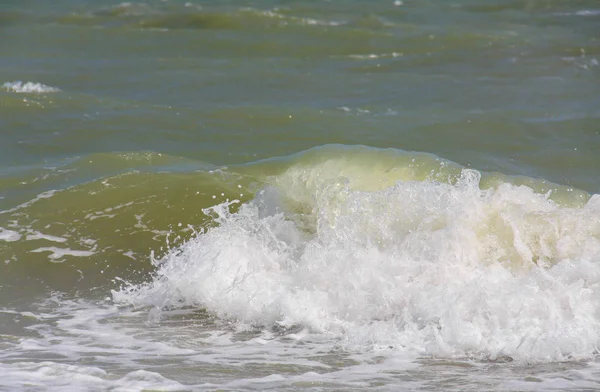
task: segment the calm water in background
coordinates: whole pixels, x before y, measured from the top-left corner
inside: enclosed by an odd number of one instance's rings
[[[596,0],[216,1],[146,1],[138,2],[59,0],[0,2],[0,291],[0,388],[7,390],[241,390],[417,390],[591,390],[600,388],[600,195],[600,14],[600,5]]]

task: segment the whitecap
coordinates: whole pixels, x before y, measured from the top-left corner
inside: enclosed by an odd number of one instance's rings
[[[39,94],[42,93],[49,93],[60,92],[61,90],[55,87],[45,85],[40,83],[28,82],[16,81],[11,82],[7,82],[2,85],[3,88],[10,92],[21,93],[35,93]]]

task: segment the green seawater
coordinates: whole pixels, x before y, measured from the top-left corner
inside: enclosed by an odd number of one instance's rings
[[[323,216],[315,205],[336,186],[348,192],[381,192],[400,183],[430,182],[460,187],[462,173],[470,168],[481,174],[480,189],[492,192],[507,185],[543,195],[562,210],[546,220],[557,223],[554,237],[526,254],[515,239],[520,235],[513,226],[491,223],[483,228],[481,238],[498,237],[508,250],[497,259],[515,266],[514,258],[551,266],[568,257],[560,253],[571,244],[561,236],[573,226],[589,234],[578,244],[590,262],[600,262],[593,246],[600,238],[600,229],[592,223],[561,221],[566,214],[579,214],[600,191],[600,3],[595,0],[476,0],[188,1],[35,0],[0,2],[0,303],[0,347],[6,349],[4,370],[12,376],[0,388],[64,388],[56,378],[38,385],[28,375],[40,371],[34,366],[15,374],[18,365],[43,361],[93,367],[109,373],[85,373],[107,382],[98,388],[127,387],[132,381],[124,376],[142,368],[181,383],[175,386],[152,377],[144,379],[148,388],[233,389],[255,388],[256,384],[226,384],[233,379],[252,379],[277,374],[323,373],[325,369],[267,362],[260,365],[240,354],[241,369],[217,362],[214,370],[189,368],[185,359],[172,359],[183,367],[180,373],[154,357],[136,367],[122,358],[123,369],[100,358],[105,354],[55,354],[49,345],[39,359],[24,344],[32,336],[48,338],[40,325],[57,325],[75,315],[56,309],[72,307],[72,301],[101,301],[123,285],[152,281],[161,257],[223,223],[208,208],[227,201],[233,213],[270,189],[279,189],[279,205],[307,236],[318,234]],[[475,354],[457,355],[462,367],[444,358],[440,365],[426,350],[418,362],[425,370],[389,378],[390,369],[356,384],[351,372],[338,379],[300,380],[269,384],[273,390],[379,388],[472,389],[525,388],[571,370],[576,364],[529,370],[504,367],[474,349]],[[330,358],[313,359],[339,372],[356,364],[339,351]],[[435,365],[464,377],[466,385],[435,377]],[[172,333],[193,336],[198,333],[172,315]],[[600,380],[597,371],[582,384],[564,385],[559,388],[595,388]],[[147,308],[123,325],[145,329]],[[469,378],[470,365],[493,374],[483,381]],[[219,329],[204,314],[198,316],[203,334]],[[161,340],[159,331],[147,331],[149,341]],[[212,375],[200,383],[197,372]],[[181,347],[192,350],[191,337]],[[30,311],[38,317],[25,322]],[[431,236],[442,226],[431,226]],[[503,384],[518,379],[525,384]]]

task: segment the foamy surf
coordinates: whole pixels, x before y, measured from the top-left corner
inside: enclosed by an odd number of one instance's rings
[[[13,242],[17,241],[21,239],[21,235],[18,232],[1,227],[0,228],[0,241]]]
[[[558,361],[593,357],[598,351],[600,323],[600,196],[594,195],[581,206],[564,205],[550,199],[550,193],[536,193],[532,188],[505,183],[482,190],[480,172],[464,168],[456,181],[416,180],[378,181],[376,187],[363,176],[346,169],[347,177],[327,178],[318,165],[303,168],[297,165],[276,176],[251,202],[240,206],[235,199],[206,210],[218,224],[156,262],[159,269],[152,283],[132,285],[112,293],[116,303],[152,307],[151,320],[157,316],[156,310],[189,307],[203,308],[223,319],[268,330],[292,331],[305,330],[313,336],[329,336],[346,350],[389,349],[417,356],[490,360],[506,358],[528,361]]]
[[[61,90],[55,87],[49,86],[40,83],[30,82],[14,81],[12,82],[7,82],[2,85],[4,89],[10,92],[19,93],[49,93],[60,92]]]
[[[4,376],[0,385],[9,388],[20,388],[53,391],[64,391],[69,390],[73,391],[110,390],[133,391],[151,390],[172,391],[184,390],[185,386],[175,381],[166,378],[157,373],[143,370],[133,371],[117,379],[112,375],[97,367],[70,365],[49,361],[41,362],[22,362],[14,364],[1,364],[0,369]]]

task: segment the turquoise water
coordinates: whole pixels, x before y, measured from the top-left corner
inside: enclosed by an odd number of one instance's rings
[[[367,387],[382,390],[590,390],[599,385],[600,277],[600,5],[591,0],[403,1],[148,1],[138,2],[62,0],[50,3],[38,1],[0,3],[0,299],[1,388],[40,390],[241,390],[349,390]]]

